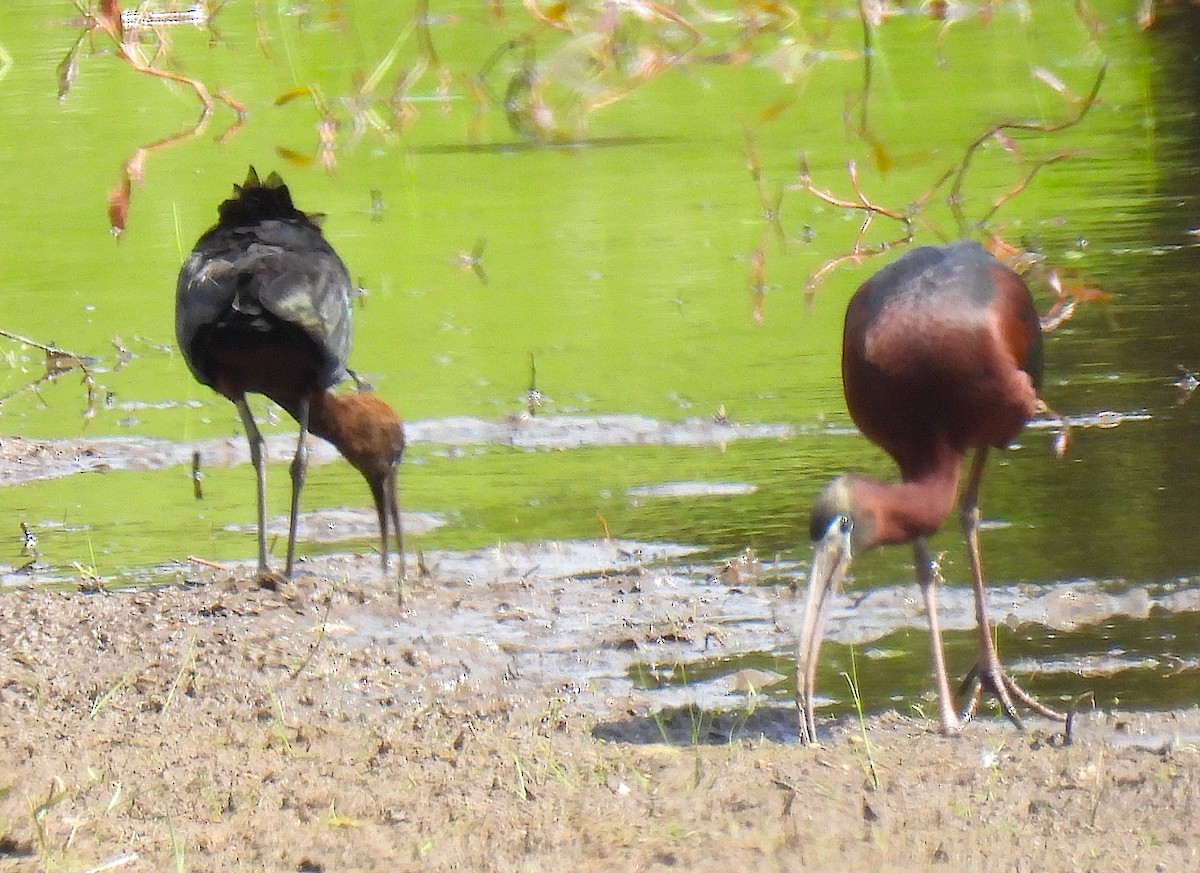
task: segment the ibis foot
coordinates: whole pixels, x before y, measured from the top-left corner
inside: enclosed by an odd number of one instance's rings
[[[1067,721],[1067,715],[1043,704],[1022,688],[997,661],[992,663],[977,663],[964,679],[959,692],[968,698],[961,717],[964,724],[973,718],[985,692],[995,696],[1007,718],[1019,729],[1024,729],[1024,725],[1015,705],[1014,700],[1036,714],[1060,722]]]
[[[290,576],[281,573],[270,569],[261,569],[256,572],[253,578],[258,588],[271,591],[277,591],[284,586],[290,581]]]

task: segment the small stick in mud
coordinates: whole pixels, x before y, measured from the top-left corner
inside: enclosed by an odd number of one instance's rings
[[[1079,705],[1085,701],[1090,701],[1093,707],[1095,706],[1095,695],[1092,690],[1080,695],[1073,700],[1066,714],[1064,729],[1062,733],[1062,738],[1061,745],[1064,747],[1072,745],[1074,741],[1074,737],[1073,733],[1075,718],[1077,714]]]
[[[193,486],[194,499],[198,501],[203,499],[203,474],[201,468],[201,454],[199,450],[193,451],[193,460],[191,477]]]
[[[86,421],[94,417],[96,410],[97,386],[91,368],[100,363],[98,358],[78,354],[59,347],[53,344],[42,343],[25,336],[5,330],[0,329],[0,336],[18,343],[42,350],[45,354],[45,371],[33,381],[0,397],[0,406],[6,401],[26,392],[32,393],[45,404],[39,390],[42,385],[48,382],[53,382],[65,374],[78,370],[82,373],[82,380],[85,387],[87,401],[83,416]]]

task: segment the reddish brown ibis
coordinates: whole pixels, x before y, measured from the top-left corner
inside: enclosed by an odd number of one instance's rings
[[[821,492],[811,512],[812,566],[798,656],[802,741],[815,741],[813,695],[827,596],[839,588],[855,556],[874,547],[912,543],[916,574],[927,614],[942,733],[955,734],[973,716],[984,690],[995,694],[1009,719],[1022,725],[1013,700],[1042,715],[1063,721],[1064,716],[1035,700],[1004,671],[997,656],[988,619],[978,535],[980,485],[989,448],[1005,448],[1042,405],[1037,392],[1041,383],[1043,344],[1038,315],[1023,279],[972,242],[960,242],[942,247],[924,247],[911,251],[867,280],[852,297],[845,317],[842,364],[843,385],[849,413],[863,434],[886,451],[900,467],[900,483],[887,483],[854,473],[838,476]],[[969,696],[960,721],[949,687],[937,614],[936,585],[939,573],[924,544],[954,508],[966,452],[975,449],[961,503],[961,520],[972,575],[979,640],[979,658],[962,685]]]
[[[317,219],[296,209],[287,187],[275,172],[262,182],[252,167],[246,180],[218,207],[219,222],[202,235],[179,273],[176,301],[176,333],[179,346],[194,377],[236,404],[246,432],[257,477],[258,571],[269,572],[265,534],[265,491],[264,442],[246,400],[246,393],[264,394],[289,413],[300,425],[299,440],[291,468],[292,494],[285,575],[290,577],[294,566],[297,517],[307,464],[306,436],[310,432],[332,443],[367,480],[378,513],[383,567],[389,564],[389,527],[395,531],[401,578],[404,571],[403,539],[397,493],[397,471],[404,448],[403,423],[389,405],[372,394],[335,394],[332,388],[346,376],[351,339],[349,296],[352,286],[346,266],[322,235]]]

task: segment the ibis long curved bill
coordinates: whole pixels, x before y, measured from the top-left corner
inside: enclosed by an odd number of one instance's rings
[[[800,727],[800,740],[807,744],[816,742],[814,710],[815,679],[824,632],[826,613],[826,602],[830,593],[838,591],[849,570],[853,552],[852,539],[853,523],[847,515],[837,515],[829,521],[824,533],[814,540],[805,611],[797,652],[797,676],[801,722]]]

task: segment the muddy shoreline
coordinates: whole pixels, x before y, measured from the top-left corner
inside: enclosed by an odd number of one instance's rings
[[[331,558],[321,572],[268,588],[246,573],[195,572],[184,585],[116,593],[9,591],[0,607],[0,869],[373,870],[377,869],[492,870],[842,870],[849,862],[873,869],[1188,870],[1200,849],[1200,711],[1083,714],[1069,747],[1056,726],[1034,724],[1024,733],[985,718],[951,741],[935,735],[929,722],[887,713],[866,722],[830,721],[818,748],[794,743],[795,709],[733,693],[713,709],[666,708],[620,676],[619,663],[600,671],[597,663],[654,643],[656,615],[638,597],[654,585],[654,573],[632,560],[623,574],[587,574],[588,546],[564,553],[558,576],[528,569],[514,553],[505,572],[467,578],[446,561],[437,579],[411,585],[403,608],[368,556]],[[577,622],[565,651],[551,630],[571,591],[587,591],[607,608]],[[699,645],[704,625],[693,622],[685,632]]]

